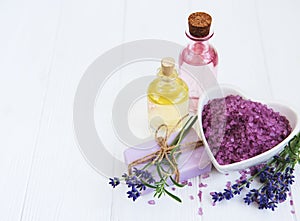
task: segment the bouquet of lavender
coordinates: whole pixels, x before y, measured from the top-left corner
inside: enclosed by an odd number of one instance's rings
[[[300,164],[300,133],[292,139],[289,142],[281,153],[276,156],[274,156],[272,160],[265,164],[250,169],[252,177],[239,180],[234,184],[223,190],[223,192],[215,192],[211,193],[212,199],[215,203],[218,201],[229,200],[240,194],[243,189],[247,188],[249,190],[243,199],[246,204],[257,204],[259,209],[270,209],[274,211],[278,204],[283,202],[287,199],[287,194],[290,190],[290,187],[293,183],[295,178],[293,174],[295,165],[298,163]],[[258,189],[250,189],[251,182],[257,178],[261,184]]]

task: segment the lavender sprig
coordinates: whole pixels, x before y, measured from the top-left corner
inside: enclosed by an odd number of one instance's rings
[[[115,178],[109,178],[110,182],[108,183],[114,188],[119,185],[124,180],[126,184],[130,190],[127,193],[129,199],[130,197],[134,201],[141,196],[141,192],[149,188],[154,189],[154,196],[159,198],[163,195],[167,195],[179,202],[182,200],[167,190],[167,186],[169,186],[167,182],[169,180],[175,185],[179,187],[184,187],[185,185],[180,184],[175,181],[172,176],[173,174],[172,168],[166,160],[162,160],[161,162],[157,162],[153,165],[151,161],[147,164],[141,169],[136,168],[134,167],[131,174],[124,173],[121,178],[113,177]],[[174,139],[170,146],[176,145],[175,147],[168,155],[169,159],[179,158],[180,153],[174,153],[180,146],[181,141],[185,137],[196,121],[198,117],[194,116],[190,117],[183,127],[183,128]],[[151,166],[155,167],[160,180],[156,181],[151,173],[147,169],[151,167]],[[173,162],[174,164],[177,162]]]
[[[128,175],[127,173],[123,173],[122,178],[113,177],[115,178],[109,178],[110,182],[108,183],[114,188],[119,185],[121,181],[125,181],[126,185],[131,189],[126,193],[128,194],[128,198],[132,198],[133,202],[134,201],[141,195],[141,191],[145,190],[146,188],[145,184],[143,183],[147,183],[150,184],[155,182],[155,181],[151,173],[146,170],[140,170],[136,168],[133,168],[132,174]]]
[[[262,185],[257,189],[250,189],[243,199],[246,204],[249,205],[254,203],[258,205],[258,209],[270,209],[274,211],[278,204],[283,202],[287,199],[287,194],[290,190],[290,187],[293,183],[295,178],[293,174],[295,165],[300,162],[300,133],[291,139],[282,152],[278,155],[273,157],[273,159],[261,168],[259,169],[252,168],[252,172],[255,171],[250,178],[241,180],[239,180],[233,185],[230,188],[226,189],[222,192],[215,192],[211,193],[212,198],[213,202],[221,201],[225,199],[229,200],[240,194],[243,189],[247,188],[249,189],[252,182],[256,177]]]

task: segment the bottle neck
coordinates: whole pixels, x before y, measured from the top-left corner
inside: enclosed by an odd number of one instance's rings
[[[186,36],[187,36],[189,40],[187,48],[189,49],[189,51],[196,55],[199,55],[204,53],[208,51],[209,49],[209,40],[213,35],[215,33],[211,32],[208,36],[202,38],[198,38],[191,35],[186,30]]]
[[[157,75],[160,79],[161,80],[165,82],[171,82],[175,80],[178,76],[178,75],[177,71],[174,70],[172,74],[168,75],[168,76],[164,74],[163,73],[161,69],[159,69],[159,73],[158,71]]]
[[[181,68],[184,63],[194,66],[200,66],[207,65],[211,63],[212,63],[214,67],[217,66],[218,62],[218,58],[217,53],[213,46],[209,43],[209,41],[213,35],[213,34],[212,30],[211,33],[207,36],[203,38],[196,38],[192,36],[187,33],[186,34],[190,42],[189,43],[181,52],[179,58],[179,67]]]

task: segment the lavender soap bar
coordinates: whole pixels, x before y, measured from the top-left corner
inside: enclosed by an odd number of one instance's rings
[[[198,148],[184,147],[189,143],[198,141],[199,138],[195,130],[191,129],[189,132],[181,142],[182,146],[180,147],[182,151],[177,161],[180,174],[180,182],[185,181],[191,178],[198,176],[202,174],[209,173],[211,170],[211,162],[203,146],[197,147]],[[125,163],[128,165],[134,161],[142,158],[149,154],[156,152],[160,149],[159,145],[154,141],[150,141],[139,145],[135,146],[137,147],[127,149],[124,151],[124,155]],[[168,140],[168,144],[170,144],[176,136],[178,134],[172,134]],[[146,164],[140,164],[135,167],[140,168]],[[155,166],[151,166],[153,168],[148,171],[152,172]]]

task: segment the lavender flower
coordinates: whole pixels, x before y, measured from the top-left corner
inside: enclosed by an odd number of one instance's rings
[[[287,193],[290,189],[289,185],[294,182],[294,176],[292,175],[293,169],[287,167],[284,173],[275,171],[274,168],[267,167],[261,171],[258,176],[261,183],[263,183],[259,189],[252,189],[247,193],[243,199],[245,203],[249,205],[254,202],[258,204],[258,209],[270,209],[274,210],[277,206],[278,203],[285,201],[287,197]],[[235,196],[233,195],[239,195],[244,188],[249,188],[250,184],[249,180],[244,180],[240,182],[233,185],[228,189],[224,189],[224,192],[216,192],[212,194],[212,198],[214,202],[221,201],[225,199],[229,200]]]
[[[135,176],[140,177],[140,179],[148,183],[150,183],[150,184],[155,182],[155,180],[152,175],[151,173],[146,170],[140,170],[136,168],[133,169],[133,174],[135,174]]]
[[[257,200],[259,194],[258,191],[259,190],[253,189],[249,191],[244,198],[244,202],[248,204],[249,205],[255,201],[256,201],[256,198]]]
[[[109,184],[113,186],[113,188],[120,184],[120,180],[123,180],[130,189],[127,193],[128,194],[128,198],[132,198],[134,202],[141,194],[141,190],[142,191],[146,190],[146,185],[143,183],[148,183],[150,184],[155,182],[155,180],[152,175],[151,173],[146,170],[142,170],[135,168],[134,167],[131,176],[126,173],[123,174],[121,179],[117,178],[118,177],[110,178],[108,179],[110,180]]]
[[[246,193],[245,197],[243,198],[245,203],[249,205],[254,203],[258,205],[258,209],[270,209],[274,211],[278,204],[284,202],[287,198],[288,192],[290,191],[290,187],[294,182],[294,178],[295,178],[293,174],[295,165],[300,162],[299,155],[300,157],[300,133],[293,138],[279,155],[274,157],[269,163],[263,166],[259,166],[255,168],[250,168],[250,172],[256,171],[256,173],[249,178],[245,178],[244,180],[238,180],[231,187],[227,185],[223,192],[215,192],[211,193],[212,199],[214,203],[225,199],[228,200],[233,199],[235,195],[239,195],[244,188],[249,188],[252,181],[256,178],[258,178],[258,180],[261,184],[260,188],[256,189],[252,189]]]
[[[113,187],[114,189],[118,184],[119,186],[120,182],[119,178],[115,177],[113,178],[109,178],[110,182],[108,183],[111,184]]]
[[[134,187],[136,186],[132,186],[132,187],[131,191],[129,191],[127,192],[128,196],[128,198],[132,198],[134,202],[140,195],[140,192]]]

